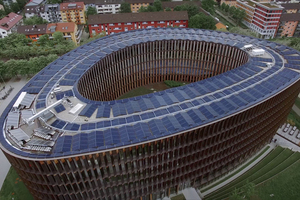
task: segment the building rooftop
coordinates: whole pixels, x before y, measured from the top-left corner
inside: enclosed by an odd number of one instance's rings
[[[17,31],[18,33],[28,35],[46,34],[47,25],[45,24],[41,24],[43,25],[32,25],[18,26]]]
[[[21,20],[22,20],[23,17],[20,15],[16,15],[18,14],[11,12],[13,13],[10,13],[6,16],[1,19],[0,22],[0,28],[5,30],[9,30],[13,27]]]
[[[95,24],[114,23],[125,23],[136,22],[153,21],[157,21],[178,20],[188,20],[188,15],[187,11],[175,11],[173,12],[153,12],[133,13],[123,13],[115,14],[95,15],[90,15],[88,19],[88,24]]]
[[[124,1],[131,4],[136,3],[150,3],[148,4],[154,3],[154,0],[126,0]]]
[[[291,13],[287,14],[282,14],[280,20],[281,21],[300,21],[300,13]]]
[[[285,10],[296,9],[300,9],[300,3],[288,3],[284,4],[280,4],[281,6],[285,8]]]
[[[3,148],[19,156],[24,156],[34,159],[43,159],[64,157],[98,151],[129,146],[136,143],[148,142],[196,128],[238,113],[262,102],[285,90],[300,79],[300,52],[286,46],[268,41],[235,34],[197,29],[162,28],[158,29],[144,29],[120,33],[104,37],[82,46],[64,55],[46,67],[30,80],[5,109],[0,119],[1,123],[1,130],[5,130],[5,134],[0,134],[0,141]],[[255,55],[250,52],[248,62],[241,66],[216,76],[180,87],[168,89],[160,92],[120,100],[106,101],[94,101],[87,99],[80,95],[77,89],[78,80],[96,63],[107,56],[126,47],[142,43],[162,40],[186,40],[212,42],[243,49],[245,45],[252,44],[253,48],[263,49],[263,55]],[[18,109],[21,105],[22,109]]]
[[[50,34],[55,32],[58,31],[63,33],[74,32],[75,30],[76,24],[73,22],[66,22],[64,23],[51,23],[47,25],[47,28],[46,33]]]
[[[32,6],[26,6],[24,11],[26,12],[24,13],[32,13],[37,14],[41,12],[45,12],[45,6],[43,5],[34,5]]]
[[[120,4],[124,2],[124,0],[68,0],[63,2],[66,2],[64,3],[69,2],[67,3],[74,2],[84,2],[85,5],[90,4],[100,5],[109,4]]]
[[[83,9],[84,7],[84,3],[82,2],[73,2],[69,3],[61,3],[60,6],[60,10],[68,10],[79,9]]]
[[[174,9],[177,5],[178,6],[185,4],[197,5],[197,6],[201,7],[201,2],[199,1],[171,1],[167,2],[162,2],[162,7],[163,9],[168,8]]]

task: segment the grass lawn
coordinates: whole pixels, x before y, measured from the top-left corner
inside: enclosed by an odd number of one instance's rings
[[[183,194],[182,194],[175,196],[170,199],[172,200],[186,200]]]
[[[287,118],[288,120],[292,120],[294,122],[298,129],[300,129],[300,116],[296,115],[298,114],[296,113],[292,110],[291,110]]]
[[[222,199],[226,198],[233,192],[234,188],[239,188],[243,186],[246,182],[248,180],[256,185],[268,180],[268,179],[272,180],[274,178],[278,176],[278,173],[283,172],[295,163],[300,162],[300,152],[294,153],[288,149],[284,149],[280,147],[278,147],[273,151],[271,153],[255,166],[244,174],[233,181],[227,185],[213,193],[207,195],[205,199]],[[300,173],[291,171],[289,176],[285,178],[290,179],[295,173],[300,175]],[[300,188],[300,179],[298,178],[295,184]],[[257,195],[258,199],[264,200],[269,198],[263,198],[259,195]],[[288,187],[279,184],[278,187],[285,187],[288,191]],[[280,199],[296,199],[298,198],[282,198]],[[260,184],[256,188],[260,189]]]
[[[249,165],[256,160],[270,148],[268,145],[266,148],[265,146],[265,149],[252,159],[246,164],[244,166],[237,170],[233,173],[231,175],[227,176],[224,178],[218,181],[210,186],[206,188],[201,190],[201,192],[204,192],[214,187],[228,179],[232,177],[241,171]]]
[[[134,89],[119,97],[118,99],[123,99],[133,97],[147,94],[152,93],[153,93],[153,90],[147,88],[142,86],[143,87],[141,87]]]
[[[13,167],[11,167],[2,186],[0,193],[0,199],[7,200],[11,200],[13,197],[14,199],[15,200],[33,200],[33,198],[16,172]]]
[[[271,179],[260,185],[256,186],[257,196],[262,200],[281,200],[286,199],[293,200],[300,199],[300,191],[299,193],[300,187],[300,161],[298,160],[295,164],[291,166],[281,173],[277,175]],[[270,194],[274,194],[274,196],[270,198]]]

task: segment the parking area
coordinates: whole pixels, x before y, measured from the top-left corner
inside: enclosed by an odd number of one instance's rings
[[[277,134],[285,138],[295,144],[299,146],[300,146],[300,132],[296,126],[293,126],[288,123],[283,124],[279,129],[278,128]]]

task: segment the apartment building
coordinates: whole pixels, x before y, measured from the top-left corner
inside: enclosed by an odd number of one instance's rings
[[[237,8],[244,9],[246,12],[246,16],[243,22],[248,27],[253,31],[259,34],[261,38],[267,39],[272,38],[276,36],[277,29],[279,26],[279,22],[283,9],[284,8],[278,5],[265,2],[258,2],[250,0],[251,1],[237,0]]]
[[[83,2],[74,2],[70,3],[61,3],[60,6],[61,17],[63,22],[74,22],[77,24],[84,24],[86,23],[85,10],[85,6]]]
[[[134,13],[127,13],[100,15],[93,15],[89,16],[88,23],[90,35],[91,37],[104,31],[108,35],[121,32],[132,30],[150,28],[170,27],[174,27],[187,28],[188,26],[188,16],[187,11],[176,11],[174,12],[156,12]]]
[[[18,14],[12,12],[7,15],[8,16],[3,17],[0,21],[0,38],[2,38],[6,37],[10,34],[14,32],[16,32],[17,28],[18,25],[22,23],[22,18],[24,18],[20,15],[16,15]]]
[[[293,36],[298,37],[300,36],[300,23],[299,25],[300,17],[300,4],[298,3],[289,3],[287,4],[281,4],[282,7],[284,7],[283,13],[281,16],[280,20],[280,24],[277,32],[277,36],[280,37],[284,36],[291,37]]]
[[[130,4],[132,13],[137,13],[139,9],[143,6],[144,7],[148,7],[148,6],[153,4],[154,2],[154,0],[126,0],[124,1]]]
[[[96,9],[98,14],[115,14],[119,12],[120,10],[121,4],[125,1],[123,0],[98,0],[96,4]]]
[[[220,6],[221,5],[224,3],[229,6],[231,7],[232,6],[236,7],[236,2],[238,1],[234,0],[221,0],[220,2]]]
[[[60,9],[60,4],[46,4],[42,6],[44,7],[43,8],[39,14],[39,16],[48,21],[49,22],[60,22],[62,21]]]
[[[32,5],[30,6],[26,6],[24,11],[26,19],[27,18],[29,18],[35,16],[40,16],[40,13],[44,13],[45,12],[44,8],[45,10],[45,6],[41,5]]]
[[[64,22],[62,23],[52,23],[48,24],[36,25],[18,26],[18,33],[26,35],[26,37],[31,39],[34,42],[38,41],[39,37],[45,34],[49,34],[49,39],[52,39],[53,33],[58,32],[62,32],[66,40],[72,40],[77,45],[80,41],[82,30],[78,30],[77,24],[73,22]]]
[[[36,42],[39,38],[41,36],[45,34],[46,34],[47,24],[43,24],[39,25],[32,25],[18,26],[17,32],[20,34],[23,34],[27,37],[25,38],[29,38],[34,42]]]

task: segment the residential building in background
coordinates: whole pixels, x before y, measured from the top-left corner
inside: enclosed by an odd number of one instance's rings
[[[35,16],[40,16],[40,13],[44,13],[45,12],[44,8],[45,10],[45,6],[41,5],[32,5],[30,6],[25,6],[24,11],[26,19],[27,18],[29,18]]]
[[[300,23],[299,25],[300,17],[300,3],[290,3],[286,4],[281,4],[281,6],[285,8],[284,9],[282,16],[281,14],[280,23],[277,33],[277,36],[280,37],[284,36],[291,37],[295,36],[296,37],[300,37]]]
[[[90,15],[88,21],[89,31],[91,37],[100,33],[104,32],[108,35],[121,32],[139,29],[151,28],[168,27],[173,27],[188,28],[188,16],[187,11],[175,11],[173,12],[155,12],[133,13],[127,13],[100,15]]]
[[[166,8],[170,8],[173,12],[173,10],[176,6],[180,6],[184,4],[187,4],[199,6],[200,11],[202,12],[205,10],[203,9],[202,9],[201,5],[201,1],[165,1],[167,2],[162,2],[162,7],[165,11]]]
[[[2,38],[6,37],[10,34],[17,31],[17,26],[21,24],[22,22],[23,16],[19,15],[18,15],[15,13],[11,12],[6,16],[1,19],[0,20],[0,38]]]
[[[77,24],[73,22],[64,22],[60,23],[52,23],[48,24],[36,25],[18,26],[18,33],[26,35],[26,37],[31,39],[34,42],[38,41],[39,37],[42,35],[47,34],[49,35],[49,39],[52,39],[53,33],[58,32],[62,32],[66,40],[72,40],[76,45],[79,44],[83,29],[78,29],[78,28]]]
[[[154,2],[154,0],[126,0],[124,1],[130,4],[132,13],[137,13],[139,9],[143,6],[144,7],[148,7],[148,6],[153,4]]]
[[[220,1],[220,5],[222,5],[224,3],[229,6],[233,6],[236,7],[236,2],[238,1],[234,0],[222,0]]]
[[[237,0],[237,8],[243,9],[245,10],[247,15],[246,16],[243,22],[249,28],[253,31],[259,34],[261,38],[268,39],[272,38],[276,36],[277,29],[279,26],[279,22],[283,9],[284,8],[279,5],[273,4],[265,2],[258,2],[250,0],[250,1],[241,0]]]
[[[39,38],[41,36],[45,34],[46,34],[47,26],[47,24],[43,24],[39,25],[30,25],[22,26],[18,26],[17,32],[20,34],[23,34],[27,37],[25,38],[29,38],[34,42],[36,42]]]
[[[62,21],[60,9],[60,4],[46,4],[43,6],[43,10],[40,13],[40,15],[41,17],[49,22],[60,22]]]
[[[96,4],[96,9],[98,14],[115,14],[119,12],[120,10],[121,3],[125,2],[123,1],[125,0],[98,0]]]
[[[61,17],[63,22],[74,22],[77,24],[84,24],[86,23],[85,10],[85,6],[83,2],[74,2],[70,3],[61,3],[60,6]]]
[[[0,147],[22,181],[36,200],[153,200],[162,199],[190,187],[202,188],[211,184],[251,160],[271,142],[279,127],[286,122],[287,117],[300,91],[300,73],[299,52],[280,44],[225,32],[206,31],[195,29],[165,28],[167,29],[146,29],[124,32],[95,40],[68,53],[51,63],[30,80],[10,102],[3,112],[0,119]],[[129,91],[146,85],[160,83],[166,80],[182,81],[190,83],[183,86],[120,100],[115,100]],[[243,49],[248,45],[250,40],[256,50],[264,50],[261,54],[248,53]]]
[[[46,32],[49,36],[49,39],[52,39],[53,33],[58,32],[62,32],[66,40],[72,40],[76,45],[79,44],[81,36],[83,30],[78,30],[78,27],[76,23],[72,22],[67,22],[65,23],[52,23],[47,25],[47,29]]]

